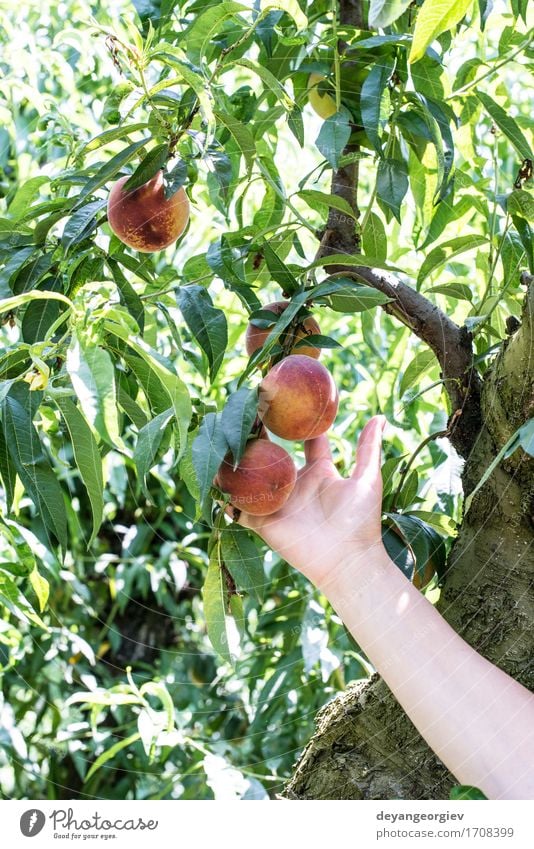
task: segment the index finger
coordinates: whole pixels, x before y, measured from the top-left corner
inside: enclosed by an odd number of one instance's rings
[[[311,464],[320,460],[327,460],[328,462],[332,462],[332,458],[329,441],[325,433],[313,439],[307,440],[304,443],[304,450],[306,462],[307,464]]]
[[[386,422],[385,416],[375,416],[366,424],[360,435],[358,442],[356,456],[356,465],[350,477],[355,480],[364,480],[373,481],[380,475],[382,435]]]

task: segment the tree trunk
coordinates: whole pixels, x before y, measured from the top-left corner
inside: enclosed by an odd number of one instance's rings
[[[502,462],[477,494],[464,518],[451,552],[438,609],[455,630],[480,653],[534,691],[534,550],[532,546],[534,525],[534,459],[520,448],[508,459]],[[426,744],[381,679],[376,676],[349,689],[326,706],[317,717],[317,731],[302,754],[284,794],[293,799],[448,799],[451,786],[457,782]],[[484,378],[481,397],[482,426],[465,465],[463,476],[464,494],[472,491],[495,456],[518,427],[534,415],[534,278],[528,278],[529,287],[525,300],[521,327],[504,343],[498,356]]]

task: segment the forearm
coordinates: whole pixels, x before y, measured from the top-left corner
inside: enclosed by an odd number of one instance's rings
[[[427,600],[400,572],[380,545],[375,552],[349,556],[324,579],[320,587],[394,694],[418,730],[460,783],[478,786],[491,798],[534,798],[534,695],[478,654],[456,634]]]

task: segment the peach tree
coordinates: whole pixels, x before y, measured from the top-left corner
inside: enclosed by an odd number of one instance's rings
[[[253,657],[258,616],[272,616],[259,641],[265,652],[272,636],[279,652],[256,707],[267,723],[270,700],[284,681],[284,658],[303,660],[306,674],[317,663],[332,692],[345,688],[344,664],[327,647],[299,646],[302,618],[311,623],[318,601],[289,615],[276,601],[277,582],[290,571],[226,513],[224,489],[216,477],[224,459],[235,467],[259,432],[258,385],[287,357],[319,357],[339,388],[340,408],[331,432],[338,468],[347,472],[357,432],[372,413],[383,412],[391,425],[384,465],[384,542],[400,568],[438,603],[447,619],[478,649],[531,688],[532,559],[534,420],[534,261],[532,237],[532,120],[521,79],[533,66],[525,0],[504,3],[384,0],[257,0],[253,3],[135,0],[116,14],[87,11],[87,21],[62,31],[50,8],[55,40],[43,48],[38,21],[32,22],[42,57],[38,70],[6,53],[0,141],[0,312],[0,478],[2,482],[0,600],[6,615],[0,641],[16,654],[26,632],[49,636],[73,592],[97,621],[103,596],[119,611],[118,592],[157,584],[155,561],[176,577],[187,563],[202,586],[201,618],[220,662],[256,676]],[[292,798],[337,798],[352,786],[357,798],[447,798],[452,780],[415,733],[382,683],[366,677],[370,667],[336,621],[333,638],[354,661],[347,676],[364,682],[331,704],[328,720],[308,746],[287,791]],[[139,688],[131,676],[125,685],[79,687],[70,700],[91,710],[94,727],[107,709],[128,725],[130,705],[143,717],[122,746],[107,747],[84,776],[90,782],[102,765],[141,740],[147,755],[180,743],[169,692],[157,676]],[[178,197],[191,208],[189,220],[160,245],[148,237],[163,204],[176,205]],[[125,236],[124,217],[108,222],[109,194],[117,183],[136,195],[135,242]],[[108,613],[95,645],[88,645],[81,622],[64,637],[90,663],[114,641]],[[145,533],[153,533],[150,556],[129,573],[128,563]],[[341,769],[324,735],[334,734],[350,750]],[[401,753],[402,773],[383,763],[383,751]],[[113,546],[128,511],[128,534],[115,558]],[[83,563],[99,577],[87,594]],[[298,465],[302,443],[283,443]],[[495,586],[507,616],[495,617]],[[157,182],[157,205],[142,191]],[[261,345],[246,349],[251,333],[261,337]],[[283,300],[284,310],[264,309]]]

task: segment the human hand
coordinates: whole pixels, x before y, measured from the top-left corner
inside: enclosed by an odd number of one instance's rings
[[[257,516],[241,512],[238,522],[258,533],[270,547],[318,586],[324,585],[347,560],[352,562],[365,561],[371,548],[381,547],[381,516],[382,482],[380,467],[381,442],[385,421],[384,416],[376,416],[369,421],[361,433],[358,443],[354,470],[349,478],[342,478],[333,464],[328,440],[326,435],[304,442],[306,464],[298,473],[296,485],[289,499],[279,511],[269,516]]]

